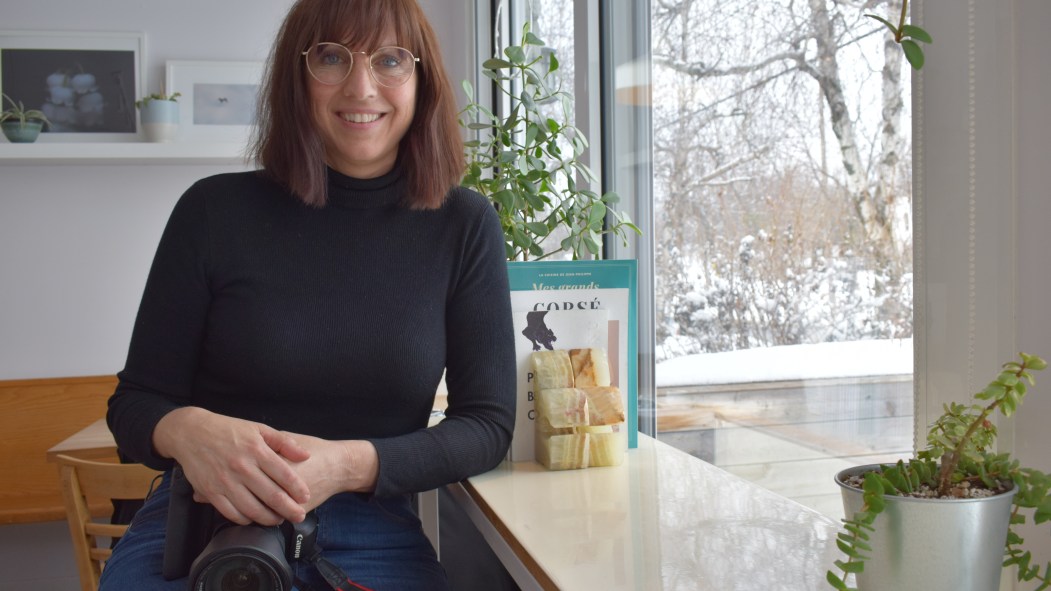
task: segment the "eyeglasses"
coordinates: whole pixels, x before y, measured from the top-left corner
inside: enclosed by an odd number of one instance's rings
[[[368,56],[369,70],[373,79],[379,84],[386,87],[399,87],[406,83],[413,74],[416,63],[420,61],[409,50],[399,47],[382,47],[369,54],[363,51],[355,52],[340,44],[331,42],[321,42],[301,54],[306,58],[307,69],[314,78],[323,84],[330,85],[340,84],[351,74],[354,61],[354,53]]]

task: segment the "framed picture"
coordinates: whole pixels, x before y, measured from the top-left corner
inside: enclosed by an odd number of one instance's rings
[[[135,141],[140,139],[134,102],[143,95],[145,87],[145,35],[139,32],[0,31],[0,91],[31,109],[42,110],[51,123],[40,136],[42,141]]]
[[[180,92],[180,139],[184,141],[204,141],[245,143],[255,123],[258,97],[264,64],[259,62],[167,61],[166,66],[166,93]]]

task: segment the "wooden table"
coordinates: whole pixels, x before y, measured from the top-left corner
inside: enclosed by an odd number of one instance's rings
[[[116,457],[116,444],[104,418],[102,418],[58,443],[47,450],[47,461],[54,462],[55,455],[62,454],[87,459],[108,459]]]

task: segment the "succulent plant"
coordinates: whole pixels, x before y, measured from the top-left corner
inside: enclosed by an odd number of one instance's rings
[[[136,107],[143,108],[152,101],[156,100],[161,101],[161,100],[166,101],[177,102],[177,98],[181,96],[181,93],[177,92],[169,95],[162,92],[163,93],[152,93],[135,102]]]
[[[1039,589],[1051,588],[1051,563],[1044,566],[1032,564],[1032,554],[1021,546],[1024,542],[1014,527],[1025,523],[1030,512],[1034,523],[1039,524],[1051,520],[1051,476],[1035,469],[1022,467],[1010,454],[991,451],[997,435],[996,427],[988,418],[998,411],[1005,417],[1012,417],[1035,381],[1031,373],[1047,368],[1046,360],[1020,352],[1019,360],[1005,363],[997,377],[983,390],[973,395],[973,402],[968,405],[955,403],[945,404],[943,414],[931,425],[927,437],[927,447],[910,460],[881,466],[879,470],[865,473],[863,484],[863,505],[860,511],[844,520],[844,529],[839,533],[837,544],[847,559],[835,562],[843,577],[830,570],[826,578],[835,589],[847,591],[846,574],[863,572],[867,553],[872,549],[867,543],[875,521],[885,508],[887,495],[908,495],[924,487],[931,489],[938,498],[960,497],[963,490],[984,487],[991,490],[1009,489],[1012,482],[1017,487],[1005,549],[1004,566],[1016,565],[1018,581],[1040,581]]]

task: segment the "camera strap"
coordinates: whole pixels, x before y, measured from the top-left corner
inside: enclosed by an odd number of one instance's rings
[[[370,589],[354,582],[337,566],[318,554],[313,563],[334,591],[349,591],[353,590],[364,591],[374,591]]]
[[[321,548],[315,546],[315,551],[308,559],[322,576],[333,591],[372,591],[374,590],[354,582],[335,564],[321,556]],[[296,587],[303,591],[313,591],[312,587],[304,581],[296,577],[295,582]]]

